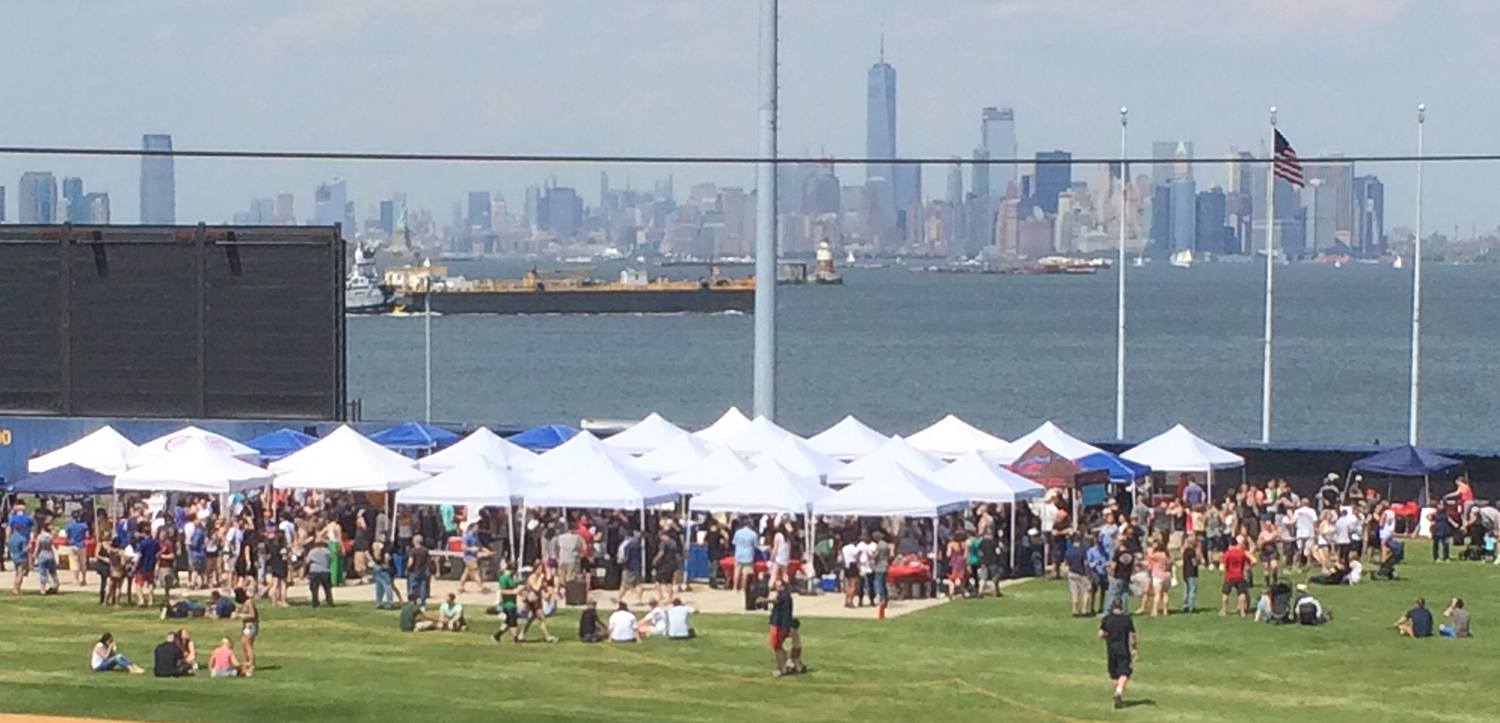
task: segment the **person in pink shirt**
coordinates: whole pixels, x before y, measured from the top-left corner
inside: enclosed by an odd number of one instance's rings
[[[209,665],[211,678],[239,677],[241,665],[234,653],[228,638],[222,638],[219,644],[212,652]]]

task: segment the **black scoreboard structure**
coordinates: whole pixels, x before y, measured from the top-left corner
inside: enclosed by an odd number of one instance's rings
[[[345,408],[344,250],[339,227],[91,226],[69,225],[0,225],[0,414],[235,419],[343,419]]]

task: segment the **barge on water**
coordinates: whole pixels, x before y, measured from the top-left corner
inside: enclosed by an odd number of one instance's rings
[[[519,279],[472,279],[448,276],[444,267],[425,265],[387,269],[383,281],[398,290],[398,307],[408,312],[432,311],[443,314],[629,314],[753,312],[755,279],[711,277],[705,280],[687,281],[648,278],[644,272],[632,269],[623,270],[618,281],[597,280],[576,273],[547,279],[534,269]]]

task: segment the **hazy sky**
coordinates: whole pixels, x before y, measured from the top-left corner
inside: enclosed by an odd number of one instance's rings
[[[7,0],[0,4],[0,145],[136,146],[144,132],[170,132],[179,148],[210,148],[632,154],[754,154],[756,146],[758,2],[699,0]],[[1220,156],[1232,145],[1254,150],[1266,135],[1266,108],[1279,105],[1282,128],[1302,154],[1403,154],[1415,151],[1415,105],[1429,104],[1428,153],[1490,152],[1500,98],[1500,3],[1493,0],[782,0],[783,152],[859,156],[864,146],[864,79],[884,27],[888,60],[899,70],[898,145],[902,155],[967,155],[978,142],[979,109],[987,104],[1015,107],[1021,152],[1060,147],[1087,156],[1118,153],[1118,106],[1132,108],[1132,154],[1148,155],[1151,140],[1192,139],[1200,156]],[[318,180],[342,173],[361,217],[370,203],[400,188],[446,223],[452,202],[469,189],[502,190],[517,210],[523,185],[553,173],[595,202],[599,168],[184,161],[178,161],[178,221],[224,221],[253,197],[295,191],[299,216],[311,215],[311,190]],[[1491,228],[1500,223],[1500,163],[1428,166],[1427,217],[1429,229]],[[14,219],[16,178],[27,169],[82,176],[89,188],[109,190],[118,222],[136,221],[138,160],[0,157],[0,183],[10,188],[8,217]],[[1387,180],[1389,227],[1411,223],[1415,205],[1414,170],[1361,165]],[[749,169],[675,169],[679,197],[694,179],[751,185]],[[611,168],[613,184],[646,186],[667,169]],[[941,196],[944,171],[927,171],[927,194]],[[1218,165],[1199,171],[1207,181],[1223,177]],[[845,184],[861,181],[861,170],[843,170]],[[1079,169],[1074,177],[1092,181],[1094,169]]]

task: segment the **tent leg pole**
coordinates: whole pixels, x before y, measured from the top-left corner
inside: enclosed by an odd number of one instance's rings
[[[935,515],[932,519],[933,551],[933,556],[932,569],[935,573],[937,569],[937,563],[939,559],[938,526],[939,516]],[[937,597],[937,589],[939,582],[936,575],[934,574],[932,597]]]
[[[805,516],[805,544],[804,551],[805,575],[808,585],[808,592],[813,592],[815,588],[815,572],[813,562],[813,550],[814,540],[812,515],[809,511]]]
[[[1009,528],[1010,546],[1010,574],[1014,577],[1017,557],[1015,544],[1016,540],[1016,501],[1010,502],[1010,524]]]
[[[516,547],[515,524],[515,515],[516,507],[513,501],[508,508],[507,515],[508,535],[511,546],[509,553],[509,557],[513,559],[517,557]]]
[[[646,513],[644,500],[640,511],[641,533],[641,551],[640,566],[641,578],[644,585],[647,580],[646,561],[645,547],[646,543]]]

